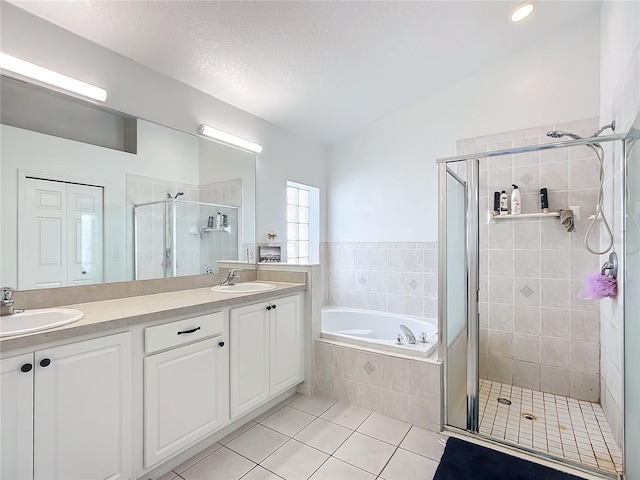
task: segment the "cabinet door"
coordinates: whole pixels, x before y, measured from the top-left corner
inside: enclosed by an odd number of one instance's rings
[[[32,479],[33,473],[33,353],[4,359],[0,363],[0,479]]]
[[[35,353],[34,464],[34,479],[99,479],[122,480],[131,478],[132,397],[131,390],[131,334],[127,332],[40,351]]]
[[[232,419],[241,416],[269,399],[269,311],[267,311],[268,303],[263,303],[230,309],[230,411]]]
[[[145,467],[150,467],[194,442],[224,426],[227,420],[228,405],[228,384],[226,374],[226,348],[224,348],[223,337],[219,336],[144,358],[144,371]]]
[[[276,307],[271,309],[270,334],[270,395],[274,396],[295,385],[302,381],[302,330],[300,308],[300,297],[298,295],[275,300],[271,303]]]

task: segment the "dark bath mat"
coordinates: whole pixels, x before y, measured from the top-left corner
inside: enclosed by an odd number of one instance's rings
[[[446,447],[433,480],[581,480],[579,477],[484,447],[452,437],[447,440]]]

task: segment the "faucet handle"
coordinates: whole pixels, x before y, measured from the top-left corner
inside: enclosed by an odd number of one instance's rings
[[[396,345],[402,345],[405,343],[402,340],[402,334],[398,332],[396,340]]]
[[[427,333],[423,332],[421,332],[420,335],[420,342],[423,343],[427,343]]]
[[[1,299],[2,305],[9,306],[13,305],[13,295],[15,291],[16,290],[10,287],[2,287],[1,292]]]

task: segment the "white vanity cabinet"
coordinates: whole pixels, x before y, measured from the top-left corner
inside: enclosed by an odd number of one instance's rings
[[[236,308],[230,310],[230,417],[234,419],[252,410],[272,397],[300,383],[303,379],[302,355],[303,350],[300,294]]]
[[[224,313],[218,312],[148,328],[145,331],[145,343],[148,356],[144,358],[144,463],[147,468],[167,459],[177,452],[225,426],[228,420],[228,358],[224,332]]]
[[[132,406],[131,393],[131,333],[121,333],[42,350],[2,360],[2,429],[1,452],[2,478],[67,479],[100,479],[125,480],[131,477]]]

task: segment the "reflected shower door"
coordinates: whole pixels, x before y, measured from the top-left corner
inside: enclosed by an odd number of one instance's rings
[[[477,279],[472,278],[477,274],[477,245],[477,160],[439,164],[440,212],[439,236],[440,254],[439,308],[441,319],[441,349],[443,357],[444,385],[444,423],[461,429],[477,431],[478,372],[477,343]]]
[[[634,138],[627,139],[625,146],[626,151],[625,208],[625,225],[624,286],[624,389],[624,463],[625,479],[640,479],[640,457],[637,453],[640,445],[640,376],[638,369],[640,362],[640,350],[637,343],[640,338],[640,284],[640,135],[637,129]],[[635,126],[640,129],[640,116]]]

